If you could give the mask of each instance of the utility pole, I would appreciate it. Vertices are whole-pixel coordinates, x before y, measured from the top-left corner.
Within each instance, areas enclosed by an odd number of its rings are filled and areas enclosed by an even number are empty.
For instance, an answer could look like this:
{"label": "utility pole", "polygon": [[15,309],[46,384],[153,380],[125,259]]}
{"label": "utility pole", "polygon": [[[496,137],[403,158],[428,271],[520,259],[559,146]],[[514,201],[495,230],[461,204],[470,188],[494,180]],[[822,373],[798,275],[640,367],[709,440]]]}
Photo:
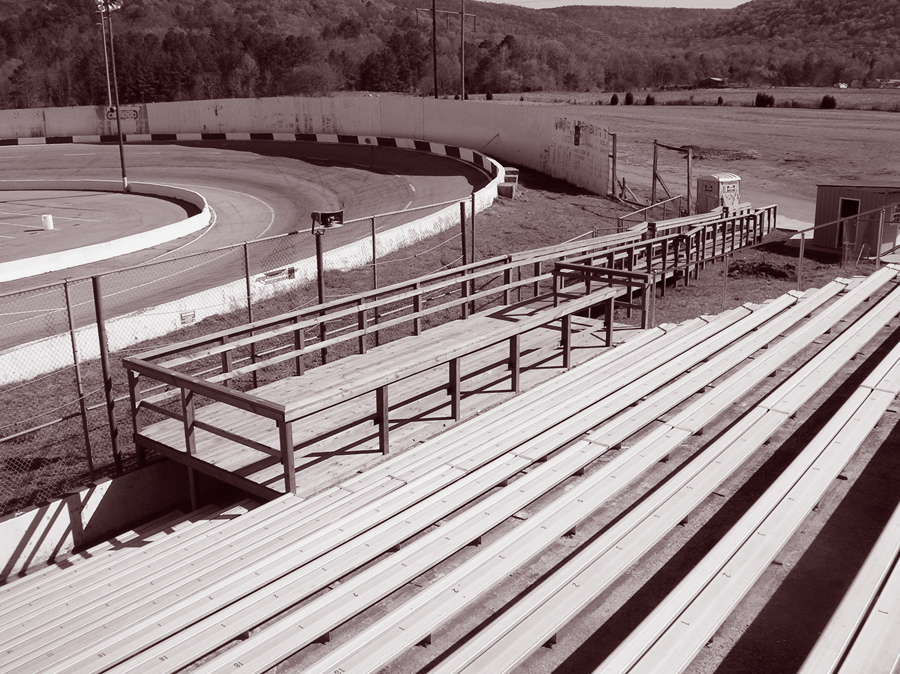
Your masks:
{"label": "utility pole", "polygon": [[436,9],[436,0],[432,0],[432,9],[427,9],[417,8],[417,17],[419,11],[428,12],[432,12],[432,34],[435,88],[435,98],[438,98],[437,75],[437,56],[436,33],[436,17],[438,13],[458,16],[460,20],[460,94],[461,100],[465,100],[465,73],[464,32],[465,20],[468,16],[473,18],[473,30],[477,30],[477,15],[473,14],[467,14],[465,8],[465,0],[461,0],[461,10],[457,12]]}

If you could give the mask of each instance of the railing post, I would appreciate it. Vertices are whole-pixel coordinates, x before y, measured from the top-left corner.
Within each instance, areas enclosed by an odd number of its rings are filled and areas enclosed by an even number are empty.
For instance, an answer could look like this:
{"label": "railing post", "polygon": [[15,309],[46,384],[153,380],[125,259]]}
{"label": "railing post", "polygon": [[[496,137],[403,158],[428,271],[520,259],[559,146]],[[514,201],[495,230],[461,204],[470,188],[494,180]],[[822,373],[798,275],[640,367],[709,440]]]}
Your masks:
{"label": "railing post", "polygon": [[108,421],[110,433],[112,453],[117,474],[122,474],[123,467],[118,438],[118,430],[115,412],[115,403],[107,337],[101,287],[101,276],[92,276],[92,282],[101,364]]}
{"label": "railing post", "polygon": [[[221,367],[223,373],[228,373],[232,371],[233,367],[233,355],[231,349],[223,351],[221,355]],[[223,383],[225,387],[232,388],[233,383],[231,378],[226,378]],[[221,338],[220,342],[224,346],[231,340],[227,335],[226,335]]]}
{"label": "railing post", "polygon": [[291,422],[282,419],[277,421],[279,434],[279,444],[282,457],[286,493],[297,494],[295,466],[293,451],[293,439]]}
{"label": "railing post", "polygon": [[[422,295],[421,292],[414,296],[413,301],[413,310],[415,315],[414,322],[414,335],[420,335],[422,331],[422,324],[421,313],[423,308],[422,305]],[[421,289],[421,283],[416,283],[414,287],[417,291]]]}
{"label": "railing post", "polygon": [[[138,464],[142,466],[146,465],[146,454],[144,448],[138,441],[138,435],[142,429],[142,424],[139,416],[140,412],[141,392],[139,388],[140,380],[140,375],[129,369],[127,369],[128,384],[131,409],[133,440],[138,460]],[[88,452],[88,461],[92,481],[93,479],[93,467],[90,452]]]}
{"label": "railing post", "polygon": [[[511,305],[511,291],[510,287],[512,283],[512,267],[507,267],[504,271],[504,284],[506,287],[504,291],[504,305]],[[509,258],[506,263],[509,264]]]}
{"label": "railing post", "polygon": [[[248,321],[252,324],[253,320],[252,294],[250,268],[249,247],[249,243],[245,242],[243,245],[244,256],[245,276],[247,304]],[[251,363],[256,364],[256,345],[254,341],[250,346]],[[258,385],[258,375],[256,369],[252,373],[253,386],[255,389]],[[251,336],[254,334],[251,330]]]}
{"label": "railing post", "polygon": [[[195,411],[193,399],[193,391],[180,387],[181,401],[181,407],[185,445],[185,452],[188,457],[193,457],[196,451],[195,436]],[[193,468],[188,463],[188,474],[190,498],[192,510],[198,509],[198,503],[195,472]]]}
{"label": "railing post", "polygon": [[367,310],[362,307],[364,301],[360,298],[357,302],[358,330],[360,330],[362,334],[358,337],[358,350],[361,355],[367,352],[367,329],[368,325],[367,314]]}
{"label": "railing post", "polygon": [[877,245],[876,247],[875,264],[876,270],[880,269],[880,263],[883,245],[884,228],[885,224],[887,207],[885,207],[880,210]]}
{"label": "railing post", "polygon": [[[305,328],[294,328],[294,347],[295,351],[302,351],[305,347]],[[305,355],[301,353],[295,359],[295,372],[296,376],[301,376],[305,371]],[[295,325],[300,322],[300,318],[296,316],[292,320]]]}
{"label": "railing post", "polygon": [[798,292],[802,292],[803,263],[804,261],[806,231],[801,231],[801,236],[799,250],[799,254],[797,272],[797,288]]}
{"label": "railing post", "polygon": [[86,458],[90,479],[94,480],[94,470],[86,404],[80,365],[80,359],[78,349],[73,314],[69,282],[66,278],[64,282],[64,289],[68,323],[72,349],[76,390],[79,403],[79,408],[85,445]]}
{"label": "railing post", "polygon": [[[375,290],[378,288],[377,258],[376,218],[374,215],[371,219],[372,243],[372,289]],[[379,306],[374,307],[374,315],[373,320],[377,328],[379,320]],[[380,342],[380,332],[376,328],[375,337],[376,347]]]}
{"label": "railing post", "polygon": [[[533,264],[533,269],[534,277],[536,278],[540,277],[541,273],[541,263],[542,262],[538,261]],[[539,293],[539,289],[540,281],[536,280],[533,284],[533,297],[537,297]]]}

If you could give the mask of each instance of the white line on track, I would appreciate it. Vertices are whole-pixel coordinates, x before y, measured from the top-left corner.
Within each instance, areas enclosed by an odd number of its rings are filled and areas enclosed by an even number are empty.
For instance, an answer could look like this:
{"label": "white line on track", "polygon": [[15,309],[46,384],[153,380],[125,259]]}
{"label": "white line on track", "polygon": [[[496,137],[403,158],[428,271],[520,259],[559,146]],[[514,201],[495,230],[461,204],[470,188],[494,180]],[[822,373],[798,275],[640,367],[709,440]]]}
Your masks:
{"label": "white line on track", "polygon": [[97,156],[98,153],[67,153],[62,156]]}
{"label": "white line on track", "polygon": [[[191,185],[182,185],[182,187],[190,188],[199,191],[205,189],[211,189],[226,192],[230,192],[254,199],[262,204],[269,209],[270,214],[270,218],[269,222],[263,231],[250,241],[261,238],[271,229],[275,221],[276,215],[274,208],[266,202],[256,196],[234,190],[215,187]],[[178,251],[198,241],[213,229],[217,222],[218,218],[215,210],[210,207],[213,215],[213,222],[198,235],[197,237],[173,250],[162,254],[148,261],[153,262]]]}
{"label": "white line on track", "polygon": [[[0,238],[9,239],[14,239],[17,237],[10,236],[0,235]],[[0,223],[0,224],[4,224],[2,223]]]}
{"label": "white line on track", "polygon": [[16,223],[8,222],[2,221],[4,222],[0,222],[0,225],[4,225],[23,228],[28,229],[33,227],[33,225],[24,225]]}
{"label": "white line on track", "polygon": [[[12,215],[18,217],[30,217],[39,218],[44,217],[40,214],[12,212],[6,212],[0,211],[0,215]],[[54,220],[71,220],[81,222],[102,222],[102,220],[82,218],[74,218],[54,215]]]}

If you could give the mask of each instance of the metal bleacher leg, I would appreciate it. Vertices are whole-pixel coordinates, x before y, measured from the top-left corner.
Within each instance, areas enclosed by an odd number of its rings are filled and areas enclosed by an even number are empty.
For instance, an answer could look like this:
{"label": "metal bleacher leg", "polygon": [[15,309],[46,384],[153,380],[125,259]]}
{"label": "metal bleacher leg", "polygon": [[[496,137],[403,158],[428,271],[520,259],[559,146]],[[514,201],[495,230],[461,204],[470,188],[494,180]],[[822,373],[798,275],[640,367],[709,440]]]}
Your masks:
{"label": "metal bleacher leg", "polygon": [[379,447],[384,455],[389,454],[389,414],[388,387],[386,385],[378,388],[376,392],[377,402],[377,421],[379,428]]}
{"label": "metal bleacher leg", "polygon": [[511,387],[513,392],[517,394],[520,392],[520,371],[521,367],[520,356],[520,335],[514,335],[509,340],[510,355],[509,358],[509,365],[511,373]]}
{"label": "metal bleacher leg", "polygon": [[454,421],[459,421],[461,417],[460,395],[461,387],[460,358],[453,358],[449,363],[449,384],[448,388],[451,400],[451,415]]}
{"label": "metal bleacher leg", "polygon": [[610,348],[613,344],[613,328],[614,306],[614,298],[611,298],[605,302],[605,316],[606,338],[606,345]]}

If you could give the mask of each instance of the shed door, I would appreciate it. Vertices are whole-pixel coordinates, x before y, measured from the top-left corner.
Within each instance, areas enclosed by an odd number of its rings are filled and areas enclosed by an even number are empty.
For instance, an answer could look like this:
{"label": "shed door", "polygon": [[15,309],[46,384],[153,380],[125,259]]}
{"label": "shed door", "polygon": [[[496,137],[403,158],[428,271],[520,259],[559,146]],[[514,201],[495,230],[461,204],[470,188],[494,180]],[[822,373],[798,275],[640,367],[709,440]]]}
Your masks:
{"label": "shed door", "polygon": [[[848,222],[840,222],[838,226],[838,239],[837,246],[839,251],[843,251],[845,242],[851,245],[855,243],[856,235],[856,220],[851,220]],[[839,218],[842,220],[859,214],[860,208],[860,200],[856,199],[840,198],[839,209]]]}

